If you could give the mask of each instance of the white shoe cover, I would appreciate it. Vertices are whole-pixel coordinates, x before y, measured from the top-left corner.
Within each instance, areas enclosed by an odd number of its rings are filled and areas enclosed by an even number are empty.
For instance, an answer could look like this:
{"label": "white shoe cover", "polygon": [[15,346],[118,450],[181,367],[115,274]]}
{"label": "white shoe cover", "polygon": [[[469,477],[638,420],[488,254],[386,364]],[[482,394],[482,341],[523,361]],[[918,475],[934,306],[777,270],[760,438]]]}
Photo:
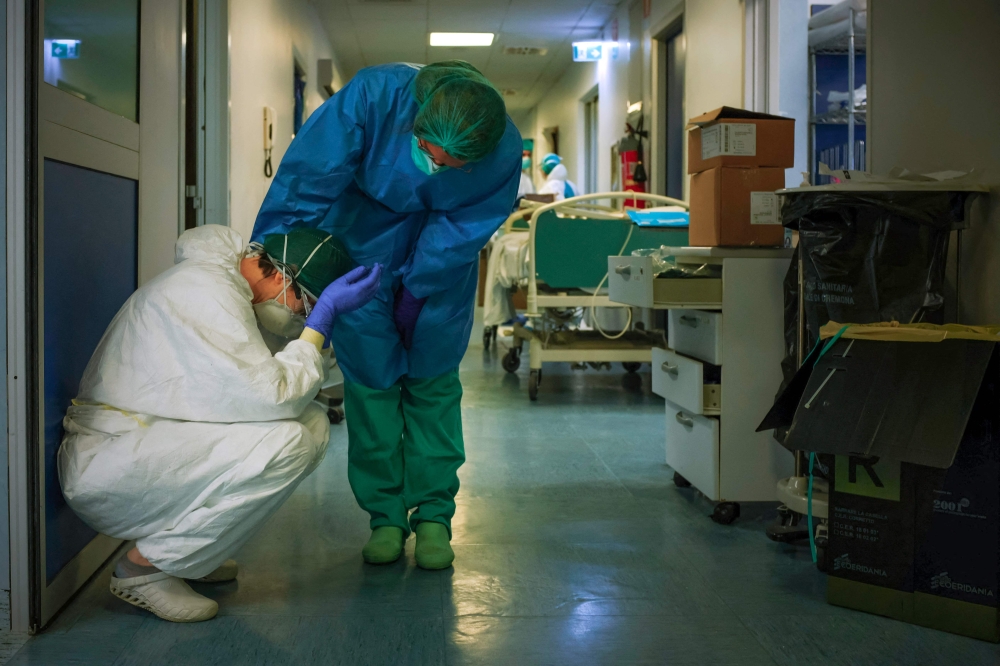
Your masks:
{"label": "white shoe cover", "polygon": [[111,576],[110,590],[114,595],[131,604],[149,611],[162,619],[174,622],[198,622],[213,618],[218,613],[218,605],[215,601],[198,594],[192,590],[184,580],[162,572],[154,574],[121,579]]}
{"label": "white shoe cover", "polygon": [[239,571],[238,565],[236,561],[232,559],[228,559],[214,571],[201,578],[193,579],[195,582],[204,583],[217,583],[228,582],[236,579]]}

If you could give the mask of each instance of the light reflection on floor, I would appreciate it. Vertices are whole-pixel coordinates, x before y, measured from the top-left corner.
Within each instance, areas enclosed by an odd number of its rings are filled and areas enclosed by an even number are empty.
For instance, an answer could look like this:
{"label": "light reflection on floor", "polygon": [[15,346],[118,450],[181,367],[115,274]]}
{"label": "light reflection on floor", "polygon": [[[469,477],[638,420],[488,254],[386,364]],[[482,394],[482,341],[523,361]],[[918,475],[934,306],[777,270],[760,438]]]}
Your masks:
{"label": "light reflection on floor", "polygon": [[806,549],[771,544],[762,534],[768,517],[754,513],[728,528],[709,521],[710,505],[691,490],[675,489],[663,460],[663,402],[649,392],[649,373],[629,378],[621,370],[572,372],[566,365],[547,367],[537,404],[528,402],[526,361],[516,376],[503,372],[497,351],[483,352],[477,331],[462,367],[467,455],[454,527],[455,568],[437,573],[415,569],[410,539],[405,560],[383,568],[363,565],[359,551],[368,535],[367,518],[355,505],[346,480],[346,428],[336,425],[326,461],[238,556],[243,568],[238,582],[201,590],[220,601],[221,617],[198,625],[171,625],[113,599],[107,591],[107,571],[85,590],[44,634],[31,640],[15,657],[14,664],[604,664],[947,664],[1000,662],[998,647],[833,607],[824,602],[824,578],[811,566]]}

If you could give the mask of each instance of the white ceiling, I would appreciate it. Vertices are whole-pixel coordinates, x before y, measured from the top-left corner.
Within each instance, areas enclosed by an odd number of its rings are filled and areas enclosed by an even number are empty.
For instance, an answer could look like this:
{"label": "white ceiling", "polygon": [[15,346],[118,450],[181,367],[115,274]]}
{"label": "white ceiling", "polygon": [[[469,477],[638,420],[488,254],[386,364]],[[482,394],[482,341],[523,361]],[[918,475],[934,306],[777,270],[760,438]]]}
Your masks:
{"label": "white ceiling", "polygon": [[[499,89],[516,91],[505,97],[510,113],[522,112],[535,106],[546,90],[556,83],[572,60],[571,41],[596,37],[611,18],[620,0],[312,0],[323,20],[345,77],[349,79],[362,67],[391,62],[425,63],[454,58],[466,60],[481,70]],[[466,48],[430,47],[428,38],[431,31],[462,32],[492,32],[497,34],[492,47]],[[545,56],[504,55],[503,49],[510,46],[542,47],[549,50]]]}

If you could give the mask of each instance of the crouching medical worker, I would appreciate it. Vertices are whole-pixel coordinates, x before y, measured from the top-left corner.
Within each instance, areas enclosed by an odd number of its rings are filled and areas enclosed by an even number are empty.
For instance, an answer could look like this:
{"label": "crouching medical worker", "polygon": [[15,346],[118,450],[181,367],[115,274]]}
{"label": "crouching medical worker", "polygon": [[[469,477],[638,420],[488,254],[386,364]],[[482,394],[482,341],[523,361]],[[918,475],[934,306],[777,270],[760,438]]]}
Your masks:
{"label": "crouching medical worker", "polygon": [[559,156],[553,153],[549,153],[543,159],[540,165],[541,170],[546,176],[546,180],[538,194],[555,194],[555,200],[559,201],[576,196],[580,193],[575,184],[568,180],[568,173]]}
{"label": "crouching medical worker", "polygon": [[457,471],[465,459],[458,368],[471,334],[479,252],[510,213],[520,182],[522,139],[506,113],[502,96],[473,66],[459,60],[418,67],[401,63],[365,68],[312,115],[287,150],[256,220],[254,239],[300,226],[319,228],[342,239],[351,257],[362,263],[380,262],[387,268],[379,295],[365,307],[346,315],[333,332],[333,344],[345,377],[345,405],[349,434],[348,477],[359,505],[369,513],[372,535],[362,552],[367,563],[380,564],[398,560],[411,529],[416,532],[415,560],[422,569],[442,569],[452,565],[451,525],[459,483]]}
{"label": "crouching medical worker", "polygon": [[[137,542],[118,562],[111,580],[112,594],[172,622],[194,622],[212,618],[218,603],[194,592],[183,579],[216,582],[235,579],[238,567],[230,558],[322,460],[330,434],[326,411],[311,403],[324,379],[323,347],[338,317],[366,304],[377,292],[382,269],[359,267],[343,275],[350,260],[331,236],[310,229],[266,238],[262,248],[247,252],[238,233],[224,226],[208,225],[185,232],[176,243],[176,265],[134,292],[112,321],[82,376],[79,395],[64,418],[65,435],[58,456],[59,478],[68,504],[93,529],[113,537]],[[286,336],[297,328],[301,335],[276,354],[271,355],[257,326],[257,316],[268,329]]]}

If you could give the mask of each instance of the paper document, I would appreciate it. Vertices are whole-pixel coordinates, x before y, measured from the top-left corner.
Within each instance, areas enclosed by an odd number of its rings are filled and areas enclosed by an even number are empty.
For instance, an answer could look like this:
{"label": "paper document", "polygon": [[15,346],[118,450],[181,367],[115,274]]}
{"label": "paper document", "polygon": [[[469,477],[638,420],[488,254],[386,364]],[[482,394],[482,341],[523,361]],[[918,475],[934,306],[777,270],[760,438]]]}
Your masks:
{"label": "paper document", "polygon": [[718,123],[701,130],[702,147],[702,159],[707,160],[721,155],[740,156],[756,156],[756,125],[751,123]]}
{"label": "paper document", "polygon": [[775,225],[780,224],[779,206],[778,197],[774,192],[751,192],[751,225]]}

